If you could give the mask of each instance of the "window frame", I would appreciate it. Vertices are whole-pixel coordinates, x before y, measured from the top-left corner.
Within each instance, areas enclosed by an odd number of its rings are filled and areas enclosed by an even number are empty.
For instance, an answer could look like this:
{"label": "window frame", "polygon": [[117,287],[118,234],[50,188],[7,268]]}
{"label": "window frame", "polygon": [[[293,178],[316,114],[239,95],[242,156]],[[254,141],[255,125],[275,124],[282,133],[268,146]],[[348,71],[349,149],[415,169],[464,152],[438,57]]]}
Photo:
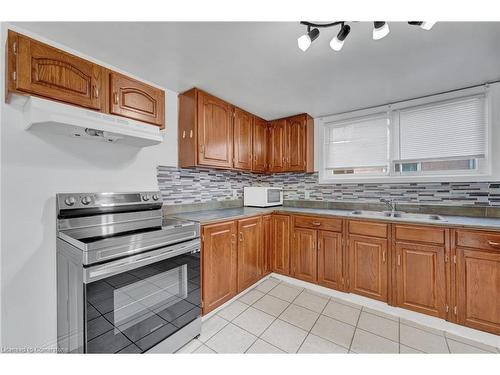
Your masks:
{"label": "window frame", "polygon": [[[500,83],[478,86],[446,93],[408,100],[386,105],[333,115],[321,117],[316,119],[317,170],[319,171],[319,184],[356,183],[400,183],[423,182],[461,182],[488,181],[500,179],[500,147],[491,148],[494,143],[500,144]],[[485,99],[486,123],[486,150],[484,159],[477,159],[477,169],[468,171],[464,170],[427,173],[418,172],[405,174],[396,173],[394,168],[399,152],[399,110],[442,102],[457,100],[484,94]],[[333,175],[326,166],[325,128],[336,122],[340,122],[359,117],[372,116],[386,111],[390,120],[388,149],[389,161],[389,173],[383,175],[341,174]]]}

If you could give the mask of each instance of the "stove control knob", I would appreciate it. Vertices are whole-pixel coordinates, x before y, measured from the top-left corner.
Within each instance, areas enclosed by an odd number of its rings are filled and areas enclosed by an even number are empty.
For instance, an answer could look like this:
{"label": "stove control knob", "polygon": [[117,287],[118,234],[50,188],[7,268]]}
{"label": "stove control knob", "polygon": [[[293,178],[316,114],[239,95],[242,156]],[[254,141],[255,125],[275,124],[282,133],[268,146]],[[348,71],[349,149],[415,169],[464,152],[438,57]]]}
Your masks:
{"label": "stove control knob", "polygon": [[87,205],[91,203],[92,201],[92,197],[90,196],[86,196],[81,199],[81,203],[84,205]]}
{"label": "stove control knob", "polygon": [[152,200],[158,201],[159,199],[159,195],[158,194],[154,194],[152,198],[154,199]]}
{"label": "stove control knob", "polygon": [[67,197],[65,200],[65,204],[68,206],[73,206],[76,202],[75,198],[71,196],[72,197]]}
{"label": "stove control knob", "polygon": [[150,197],[149,195],[143,195],[142,198],[143,201],[149,201]]}

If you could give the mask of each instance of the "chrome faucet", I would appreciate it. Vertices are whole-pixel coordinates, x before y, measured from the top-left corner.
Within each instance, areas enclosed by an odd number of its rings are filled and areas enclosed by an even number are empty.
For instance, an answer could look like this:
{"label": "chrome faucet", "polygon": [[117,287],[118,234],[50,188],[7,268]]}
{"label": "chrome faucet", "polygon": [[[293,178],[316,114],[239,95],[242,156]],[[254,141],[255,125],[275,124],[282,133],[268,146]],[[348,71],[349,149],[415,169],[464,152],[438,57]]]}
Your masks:
{"label": "chrome faucet", "polygon": [[390,210],[392,214],[397,211],[396,208],[396,204],[397,204],[393,198],[388,199],[382,198],[381,197],[380,202],[385,203]]}

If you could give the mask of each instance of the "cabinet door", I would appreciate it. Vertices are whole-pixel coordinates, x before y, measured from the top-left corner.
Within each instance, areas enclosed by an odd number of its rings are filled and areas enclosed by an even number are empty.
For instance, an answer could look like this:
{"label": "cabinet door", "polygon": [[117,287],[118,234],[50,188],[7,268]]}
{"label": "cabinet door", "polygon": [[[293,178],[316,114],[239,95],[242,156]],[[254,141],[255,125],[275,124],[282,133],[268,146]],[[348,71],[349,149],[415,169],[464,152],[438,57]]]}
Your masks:
{"label": "cabinet door", "polygon": [[252,165],[253,121],[253,115],[239,109],[240,108],[235,108],[234,115],[234,168],[238,169],[251,170]]}
{"label": "cabinet door", "polygon": [[349,288],[351,292],[382,301],[387,302],[388,292],[388,287],[387,282],[388,278],[387,255],[388,241],[385,239],[349,235]]}
{"label": "cabinet door", "polygon": [[285,215],[272,215],[272,270],[275,272],[286,275],[290,275],[290,217]]}
{"label": "cabinet door", "polygon": [[305,115],[291,117],[287,119],[286,132],[287,134],[288,148],[285,155],[287,167],[287,171],[305,171],[306,163],[306,132]]}
{"label": "cabinet door", "polygon": [[272,245],[272,215],[263,215],[263,229],[264,255],[264,273],[268,274],[268,273],[272,272],[272,251],[271,253]]}
{"label": "cabinet door", "polygon": [[163,128],[165,123],[164,118],[165,98],[164,91],[131,78],[115,72],[110,72],[110,113],[159,126]]}
{"label": "cabinet door", "polygon": [[479,249],[458,248],[456,249],[457,261],[456,269],[457,291],[457,312],[459,324],[493,333],[499,335],[500,333],[500,251],[487,251]]}
{"label": "cabinet door", "polygon": [[199,91],[198,98],[198,165],[226,168],[231,168],[233,165],[233,147],[232,106],[224,101],[205,93]]}
{"label": "cabinet door", "polygon": [[98,110],[104,110],[105,102],[104,92],[105,78],[105,69],[95,64],[55,48],[18,34],[13,33],[8,36],[17,40],[16,55],[16,72],[15,89],[24,92],[67,103]]}
{"label": "cabinet door", "polygon": [[343,264],[342,234],[328,231],[318,231],[318,283],[323,286],[334,289],[340,290],[344,290]]}
{"label": "cabinet door", "polygon": [[253,142],[253,164],[252,169],[257,172],[263,172],[267,171],[268,167],[267,155],[268,143],[268,126],[267,122],[259,118],[255,117],[254,121]]}
{"label": "cabinet door", "polygon": [[285,149],[286,151],[286,136],[285,132],[286,124],[286,120],[278,120],[272,122],[270,128],[269,151],[269,172],[282,172],[286,170]]}
{"label": "cabinet door", "polygon": [[203,233],[202,258],[202,288],[203,314],[206,314],[224,303],[236,295],[237,289],[237,254],[236,233],[237,227],[235,221],[227,222],[203,226]]}
{"label": "cabinet door", "polygon": [[295,227],[293,236],[292,257],[292,276],[299,279],[310,282],[315,283],[317,279],[317,230]]}
{"label": "cabinet door", "polygon": [[397,306],[441,318],[445,318],[446,313],[445,309],[446,303],[446,286],[445,251],[444,247],[410,243],[396,242],[396,284]]}
{"label": "cabinet door", "polygon": [[247,288],[256,282],[262,277],[263,273],[264,254],[263,247],[262,224],[262,217],[250,217],[252,218],[243,219],[238,221],[239,242],[238,245],[238,292],[240,292]]}

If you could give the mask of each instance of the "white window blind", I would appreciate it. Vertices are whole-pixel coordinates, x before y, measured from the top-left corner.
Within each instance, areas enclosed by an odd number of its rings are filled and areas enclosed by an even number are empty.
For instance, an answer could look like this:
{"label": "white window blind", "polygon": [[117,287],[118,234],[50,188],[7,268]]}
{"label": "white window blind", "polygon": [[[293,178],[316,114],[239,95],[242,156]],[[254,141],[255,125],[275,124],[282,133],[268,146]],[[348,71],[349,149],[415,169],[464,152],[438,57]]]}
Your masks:
{"label": "white window blind", "polygon": [[385,113],[372,116],[334,123],[326,124],[325,131],[325,149],[326,169],[332,169],[360,168],[371,167],[384,167],[388,165],[388,130],[389,122],[388,117]]}
{"label": "white window blind", "polygon": [[485,98],[477,96],[472,98],[460,99],[448,102],[401,110],[399,114],[400,150],[400,160],[450,159],[460,157],[484,157],[486,152],[486,130],[487,124],[485,102]]}

